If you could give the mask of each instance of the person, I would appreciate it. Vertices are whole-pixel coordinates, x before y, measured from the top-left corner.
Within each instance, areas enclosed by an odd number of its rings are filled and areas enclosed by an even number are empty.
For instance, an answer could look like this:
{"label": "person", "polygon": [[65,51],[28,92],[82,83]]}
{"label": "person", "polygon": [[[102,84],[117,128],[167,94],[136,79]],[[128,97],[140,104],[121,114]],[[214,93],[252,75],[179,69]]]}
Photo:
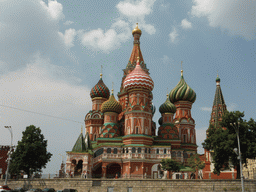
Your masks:
{"label": "person", "polygon": [[86,171],[84,174],[84,178],[86,179],[87,175]]}
{"label": "person", "polygon": [[118,179],[118,174],[116,172],[115,179]]}

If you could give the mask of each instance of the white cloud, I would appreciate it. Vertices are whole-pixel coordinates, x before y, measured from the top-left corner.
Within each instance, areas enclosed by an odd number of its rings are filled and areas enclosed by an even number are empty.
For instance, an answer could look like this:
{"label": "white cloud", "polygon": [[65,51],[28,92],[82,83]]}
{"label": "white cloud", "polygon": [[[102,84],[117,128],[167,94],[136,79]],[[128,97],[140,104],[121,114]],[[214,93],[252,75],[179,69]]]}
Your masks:
{"label": "white cloud", "polygon": [[133,24],[137,22],[139,23],[139,28],[143,30],[144,29],[147,33],[151,34],[149,35],[155,34],[156,31],[153,25],[145,23],[145,17],[153,12],[153,7],[155,0],[142,0],[140,1],[135,1],[137,2],[129,1],[123,1],[118,3],[117,6],[116,6],[120,13],[129,20],[129,22]]}
{"label": "white cloud", "polygon": [[[3,27],[1,27],[0,43],[0,54],[1,62],[6,63],[5,69],[12,71],[25,67],[31,58],[36,52],[40,52],[44,54],[44,56],[51,57],[54,51],[54,57],[62,58],[66,60],[68,57],[64,51],[65,46],[58,33],[59,31],[58,19],[60,19],[62,14],[62,5],[56,1],[49,1],[48,6],[47,6],[39,0],[29,0],[23,1],[9,0],[1,3],[1,13],[0,22]],[[2,73],[2,66],[0,66],[0,73]],[[14,12],[16,14],[9,14]],[[52,15],[48,12],[51,11]]]}
{"label": "white cloud", "polygon": [[75,37],[77,33],[76,33],[75,29],[70,29],[72,28],[65,30],[65,34],[64,34],[60,32],[59,33],[60,36],[63,40],[67,48],[70,48],[74,46],[73,41],[74,41],[74,37]]}
{"label": "white cloud", "polygon": [[138,22],[139,24],[139,28],[145,31],[149,34],[154,34],[156,30],[155,30],[154,26],[145,22],[145,16],[151,14],[153,6],[155,0],[144,0],[140,1],[135,1],[137,2],[129,1],[122,1],[117,4],[116,7],[121,15],[111,26],[108,30],[104,30],[100,28],[89,31],[81,30],[78,31],[78,35],[82,45],[94,51],[102,51],[108,53],[111,51],[120,47],[121,43],[126,42],[131,36],[131,25],[135,28],[135,23]]}
{"label": "white cloud", "polygon": [[174,27],[172,32],[169,34],[171,41],[172,42],[174,42],[178,36],[179,36],[175,27]]}
{"label": "white cloud", "polygon": [[87,47],[93,50],[100,50],[107,53],[112,50],[117,48],[122,44],[120,43],[125,42],[129,39],[130,33],[129,24],[122,20],[117,20],[111,27],[110,29],[105,32],[101,29],[94,30],[87,32],[81,31],[83,30],[78,31],[78,33],[80,37],[82,45]]}
{"label": "white cloud", "polygon": [[73,21],[68,20],[63,24],[66,25],[70,25],[74,23]]}
{"label": "white cloud", "polygon": [[53,0],[48,0],[48,7],[45,2],[41,1],[40,3],[43,7],[43,8],[47,10],[47,11],[51,17],[51,18],[55,20],[59,20],[65,17],[64,16],[64,15],[62,11],[63,11],[63,7],[61,3],[59,3],[55,0],[51,1]]}
{"label": "white cloud", "polygon": [[193,28],[192,27],[191,21],[190,23],[187,19],[183,19],[181,22],[181,27],[185,29]]}
{"label": "white cloud", "polygon": [[244,37],[249,40],[251,39],[255,39],[255,29],[256,21],[254,17],[255,11],[256,1],[246,0],[236,0],[232,1],[228,0],[194,0],[194,4],[196,4],[192,6],[191,14],[198,17],[204,17],[202,16],[208,17],[209,25],[213,27],[219,27],[222,29],[228,30],[230,34],[235,35],[240,35]]}
{"label": "white cloud", "polygon": [[227,106],[227,110],[229,111],[233,111],[237,108],[237,104],[233,103],[232,103],[228,105]]}
{"label": "white cloud", "polygon": [[202,112],[203,111],[207,111],[211,112],[212,110],[212,108],[210,107],[201,107]]}

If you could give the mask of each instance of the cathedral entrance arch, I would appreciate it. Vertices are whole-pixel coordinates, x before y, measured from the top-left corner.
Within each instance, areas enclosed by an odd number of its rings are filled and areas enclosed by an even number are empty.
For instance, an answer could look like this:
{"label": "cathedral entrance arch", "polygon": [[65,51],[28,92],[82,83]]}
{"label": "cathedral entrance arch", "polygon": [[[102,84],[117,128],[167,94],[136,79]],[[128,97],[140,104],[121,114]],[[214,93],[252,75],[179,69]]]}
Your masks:
{"label": "cathedral entrance arch", "polygon": [[119,164],[115,163],[111,164],[108,164],[107,166],[106,177],[109,178],[115,178],[116,174],[117,174],[119,178],[121,175],[121,166]]}
{"label": "cathedral entrance arch", "polygon": [[101,178],[102,176],[102,163],[98,163],[97,165],[93,167],[92,173],[92,177],[95,178]]}
{"label": "cathedral entrance arch", "polygon": [[79,160],[75,167],[74,172],[74,176],[80,176],[82,174],[82,170],[83,162],[82,160]]}
{"label": "cathedral entrance arch", "polygon": [[160,164],[154,164],[151,169],[151,175],[152,179],[156,179],[161,178],[160,175]]}

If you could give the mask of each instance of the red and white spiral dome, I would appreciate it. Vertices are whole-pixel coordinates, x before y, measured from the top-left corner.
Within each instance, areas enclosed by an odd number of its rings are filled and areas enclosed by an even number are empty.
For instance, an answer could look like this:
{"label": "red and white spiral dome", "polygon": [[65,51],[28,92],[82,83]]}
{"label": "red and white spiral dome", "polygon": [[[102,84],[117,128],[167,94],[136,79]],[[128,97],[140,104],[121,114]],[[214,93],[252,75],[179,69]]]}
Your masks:
{"label": "red and white spiral dome", "polygon": [[123,86],[126,91],[131,90],[129,89],[133,89],[140,88],[147,89],[150,91],[152,91],[154,87],[154,83],[150,76],[142,69],[139,63],[139,59],[138,58],[137,63],[135,69],[129,74],[128,74],[123,83]]}

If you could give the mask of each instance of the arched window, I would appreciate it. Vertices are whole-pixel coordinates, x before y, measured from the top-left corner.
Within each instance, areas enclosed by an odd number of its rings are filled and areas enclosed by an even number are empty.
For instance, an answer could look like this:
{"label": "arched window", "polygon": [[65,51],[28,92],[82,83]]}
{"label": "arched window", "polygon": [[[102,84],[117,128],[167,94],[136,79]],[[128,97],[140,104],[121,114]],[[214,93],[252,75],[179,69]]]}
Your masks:
{"label": "arched window", "polygon": [[141,148],[138,148],[138,153],[141,153]]}
{"label": "arched window", "polygon": [[127,147],[126,149],[126,153],[130,152],[129,151]]}
{"label": "arched window", "polygon": [[184,154],[184,158],[188,158],[188,155],[185,151]]}
{"label": "arched window", "polygon": [[183,135],[183,142],[186,143],[186,135]]}
{"label": "arched window", "polygon": [[125,148],[123,148],[123,153],[125,153]]}
{"label": "arched window", "polygon": [[172,157],[176,157],[176,152],[172,152],[171,155],[172,153]]}
{"label": "arched window", "polygon": [[111,153],[111,148],[107,148],[107,153]]}
{"label": "arched window", "polygon": [[181,153],[180,151],[177,153],[177,157],[181,157]]}
{"label": "arched window", "polygon": [[136,148],[134,146],[132,149],[132,153],[135,153],[136,152]]}
{"label": "arched window", "polygon": [[117,154],[117,148],[114,148],[114,154]]}
{"label": "arched window", "polygon": [[159,154],[159,149],[158,150],[157,148],[156,153]]}
{"label": "arched window", "polygon": [[151,153],[151,149],[149,147],[148,151],[149,155]]}
{"label": "arched window", "polygon": [[136,134],[138,134],[138,127],[136,127]]}
{"label": "arched window", "polygon": [[145,153],[147,153],[147,148],[145,148]]}
{"label": "arched window", "polygon": [[164,154],[166,154],[166,149],[164,149]]}

